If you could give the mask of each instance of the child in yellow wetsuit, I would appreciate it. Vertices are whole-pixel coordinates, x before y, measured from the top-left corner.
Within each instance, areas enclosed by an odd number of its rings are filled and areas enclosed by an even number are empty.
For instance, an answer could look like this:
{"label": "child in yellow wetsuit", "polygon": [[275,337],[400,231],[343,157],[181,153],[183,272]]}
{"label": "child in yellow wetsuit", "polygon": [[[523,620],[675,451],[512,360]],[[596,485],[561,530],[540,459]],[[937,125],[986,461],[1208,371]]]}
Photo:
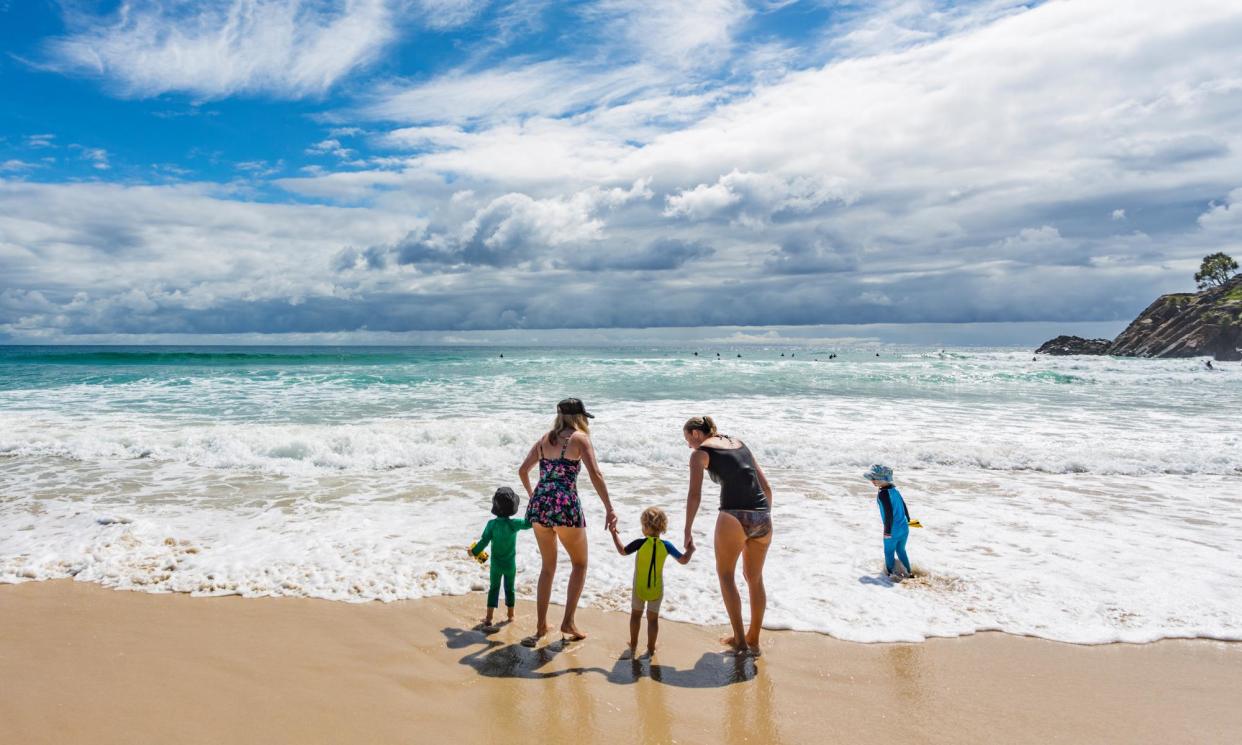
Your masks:
{"label": "child in yellow wetsuit", "polygon": [[494,493],[491,513],[497,516],[488,522],[479,541],[468,550],[473,557],[479,557],[490,542],[493,547],[491,558],[490,579],[486,614],[483,624],[484,629],[494,629],[493,616],[498,604],[500,590],[503,584],[509,621],[514,620],[515,606],[516,540],[518,532],[532,527],[527,520],[512,517],[518,510],[520,499],[510,487],[502,487]]}
{"label": "child in yellow wetsuit", "polygon": [[644,538],[635,540],[627,545],[622,544],[615,526],[610,531],[619,554],[626,555],[637,553],[634,577],[630,630],[629,653],[631,657],[635,654],[642,617],[645,607],[648,623],[648,637],[647,656],[654,655],[658,630],[659,609],[663,595],[662,570],[665,559],[670,555],[683,565],[689,562],[693,553],[692,548],[682,553],[668,541],[659,537],[667,528],[668,519],[663,510],[652,506],[642,513],[641,522]]}

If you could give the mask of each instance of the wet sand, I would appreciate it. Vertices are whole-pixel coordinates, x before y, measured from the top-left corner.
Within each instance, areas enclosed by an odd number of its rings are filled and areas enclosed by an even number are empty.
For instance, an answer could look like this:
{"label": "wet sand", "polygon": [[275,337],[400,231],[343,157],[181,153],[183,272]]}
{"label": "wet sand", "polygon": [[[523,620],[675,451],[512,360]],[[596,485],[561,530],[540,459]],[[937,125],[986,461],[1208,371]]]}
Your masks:
{"label": "wet sand", "polygon": [[520,602],[518,623],[489,636],[473,630],[483,605],[482,595],[391,603],[350,604],[304,599],[201,598],[112,591],[87,583],[58,581],[0,586],[0,743],[300,743],[575,743],[580,742],[709,743],[1225,743],[1242,741],[1242,644],[1205,641],[1168,641],[1145,645],[1078,646],[994,633],[914,644],[853,644],[814,634],[767,631],[763,658],[736,658],[719,652],[719,629],[664,622],[655,660],[618,660],[628,634],[625,615],[584,610],[579,622],[592,638],[567,646],[555,640],[534,651],[516,643],[533,626],[533,605]]}

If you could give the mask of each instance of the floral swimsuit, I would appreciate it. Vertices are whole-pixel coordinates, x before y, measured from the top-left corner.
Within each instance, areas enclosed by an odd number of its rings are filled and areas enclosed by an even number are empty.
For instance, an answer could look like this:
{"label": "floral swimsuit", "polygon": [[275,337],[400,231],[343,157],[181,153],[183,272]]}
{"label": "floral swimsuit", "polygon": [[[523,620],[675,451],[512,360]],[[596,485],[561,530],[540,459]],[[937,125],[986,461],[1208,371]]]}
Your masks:
{"label": "floral swimsuit", "polygon": [[586,522],[576,487],[576,479],[581,465],[580,461],[566,459],[564,455],[569,443],[567,438],[557,459],[543,458],[542,439],[540,443],[540,479],[528,504],[526,518],[529,522],[549,527],[572,527],[585,528]]}

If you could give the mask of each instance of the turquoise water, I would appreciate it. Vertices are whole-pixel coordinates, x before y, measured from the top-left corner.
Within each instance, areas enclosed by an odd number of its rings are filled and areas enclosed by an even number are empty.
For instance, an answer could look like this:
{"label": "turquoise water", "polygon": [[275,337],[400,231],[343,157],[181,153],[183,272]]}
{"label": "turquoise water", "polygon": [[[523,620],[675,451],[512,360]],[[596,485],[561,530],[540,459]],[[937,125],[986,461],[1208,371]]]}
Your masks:
{"label": "turquoise water", "polygon": [[[499,484],[518,486],[514,470],[565,395],[581,396],[595,414],[592,437],[623,523],[652,502],[677,512],[684,499],[686,458],[679,425],[690,415],[708,414],[751,445],[776,485],[778,541],[770,569],[771,623],[861,640],[910,640],[995,628],[1075,642],[1242,635],[1242,576],[1233,567],[1242,543],[1227,521],[1242,505],[1242,365],[1208,371],[1202,361],[1032,357],[1028,350],[966,348],[672,345],[610,348],[436,347],[0,347],[0,582],[67,577],[134,589],[383,600],[468,591],[480,583],[479,568],[458,555],[486,518],[485,497]],[[897,589],[859,581],[879,571],[875,506],[860,472],[875,461],[893,465],[913,511],[930,528],[916,532],[910,551],[924,579]],[[707,559],[670,588],[666,608],[674,619],[720,621],[710,557],[710,506],[696,525]],[[593,565],[586,601],[603,608],[624,608],[629,578],[626,567],[602,558]],[[598,526],[602,509],[585,480],[582,487],[589,522]],[[607,533],[593,530],[596,557],[608,556]],[[526,567],[537,565],[532,542],[518,552]],[[533,575],[519,578],[519,593],[532,593]]]}

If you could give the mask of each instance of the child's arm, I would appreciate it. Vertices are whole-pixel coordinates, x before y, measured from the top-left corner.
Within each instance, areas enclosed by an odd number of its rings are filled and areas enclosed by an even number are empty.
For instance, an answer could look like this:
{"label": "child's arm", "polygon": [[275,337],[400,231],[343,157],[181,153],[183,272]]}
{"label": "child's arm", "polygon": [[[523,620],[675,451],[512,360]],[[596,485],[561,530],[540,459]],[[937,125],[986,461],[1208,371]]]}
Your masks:
{"label": "child's arm", "polygon": [[474,556],[479,556],[492,539],[492,523],[490,520],[486,526],[480,539],[473,548],[468,549],[469,553]]}
{"label": "child's arm", "polygon": [[617,529],[614,525],[609,531],[617,551],[620,555],[625,555],[625,548],[621,542]]}
{"label": "child's arm", "polygon": [[882,513],[884,524],[884,538],[891,538],[894,513],[890,495],[888,489],[881,489],[878,498]]}
{"label": "child's arm", "polygon": [[531,529],[532,525],[529,520],[522,518],[510,518],[510,522],[516,530],[520,530]]}
{"label": "child's arm", "polygon": [[666,540],[663,542],[668,553],[676,560],[683,565],[687,564],[690,560],[695,550],[693,547],[688,547],[684,554],[680,551],[670,542]]}

